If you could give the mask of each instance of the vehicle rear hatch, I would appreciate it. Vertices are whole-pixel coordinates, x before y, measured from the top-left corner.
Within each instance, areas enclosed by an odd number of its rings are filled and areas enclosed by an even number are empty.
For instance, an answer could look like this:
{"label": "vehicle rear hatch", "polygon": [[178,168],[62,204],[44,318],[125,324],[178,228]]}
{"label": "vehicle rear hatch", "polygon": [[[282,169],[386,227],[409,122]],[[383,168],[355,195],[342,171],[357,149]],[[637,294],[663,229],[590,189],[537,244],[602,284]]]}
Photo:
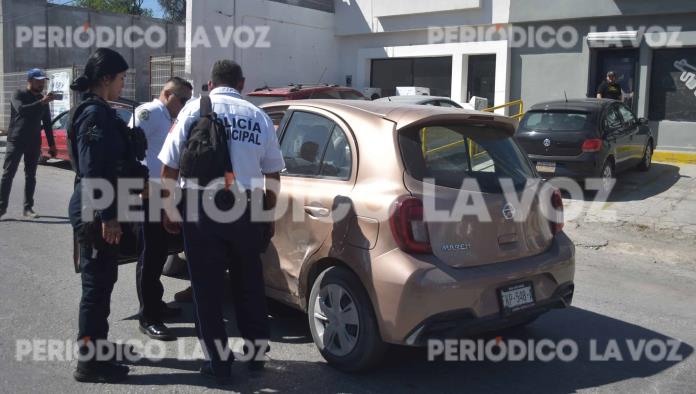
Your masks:
{"label": "vehicle rear hatch", "polygon": [[[399,130],[398,137],[405,168],[405,185],[414,197],[421,199],[424,205],[423,216],[433,254],[448,265],[455,267],[470,267],[496,263],[539,254],[548,249],[553,237],[549,223],[542,211],[538,190],[543,181],[535,177],[527,157],[512,137],[513,131],[509,124],[500,124],[492,117],[488,120],[478,120],[484,116],[445,120],[434,117]],[[506,198],[500,179],[509,183],[510,201]],[[439,211],[438,215],[432,215],[432,206]],[[528,201],[522,201],[526,193]]]}
{"label": "vehicle rear hatch", "polygon": [[583,111],[567,110],[533,110],[526,113],[519,125],[515,137],[524,150],[530,155],[549,156],[577,156],[581,154],[583,142],[595,133],[595,123],[592,114]]}

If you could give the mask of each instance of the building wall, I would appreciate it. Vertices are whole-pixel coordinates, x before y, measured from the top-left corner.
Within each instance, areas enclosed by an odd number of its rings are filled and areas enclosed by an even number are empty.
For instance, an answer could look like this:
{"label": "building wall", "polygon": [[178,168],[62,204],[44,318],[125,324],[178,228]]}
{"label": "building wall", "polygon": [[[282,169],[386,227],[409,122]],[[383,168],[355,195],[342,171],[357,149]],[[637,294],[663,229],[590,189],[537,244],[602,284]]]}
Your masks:
{"label": "building wall", "polygon": [[510,1],[509,21],[512,23],[525,22],[552,21],[587,18],[624,16],[678,14],[683,13],[696,12],[696,2],[689,0],[662,0],[658,1],[652,0],[528,0],[520,1]]}
{"label": "building wall", "polygon": [[[2,0],[2,46],[2,72],[20,72],[34,67],[45,68],[58,68],[84,64],[96,47],[84,48],[73,47],[47,48],[32,48],[30,43],[25,44],[20,48],[16,48],[16,26],[54,26],[80,28],[87,24],[93,27],[104,26],[115,27],[120,26],[124,28],[133,25],[146,29],[154,24],[166,29],[168,38],[165,45],[159,48],[151,48],[144,45],[138,48],[113,48],[122,54],[131,67],[138,71],[135,75],[136,95],[139,100],[149,99],[149,62],[151,56],[167,54],[183,57],[185,50],[183,36],[184,24],[174,24],[158,19],[111,13],[95,12],[82,8],[49,4],[44,0]],[[178,42],[181,34],[182,40]]]}
{"label": "building wall", "polygon": [[[293,83],[340,83],[338,71],[339,51],[335,35],[334,14],[305,7],[264,0],[198,0],[194,7],[192,2],[188,2],[187,19],[187,66],[198,92],[202,84],[209,80],[210,71],[215,61],[221,59],[234,59],[244,68],[247,91],[264,86],[283,86]],[[234,44],[222,47],[216,38],[215,29],[216,25],[225,28],[229,25],[254,27],[266,25],[269,29],[267,40],[271,47],[254,47],[244,48]],[[197,32],[201,25],[211,38],[211,47],[195,45]]]}

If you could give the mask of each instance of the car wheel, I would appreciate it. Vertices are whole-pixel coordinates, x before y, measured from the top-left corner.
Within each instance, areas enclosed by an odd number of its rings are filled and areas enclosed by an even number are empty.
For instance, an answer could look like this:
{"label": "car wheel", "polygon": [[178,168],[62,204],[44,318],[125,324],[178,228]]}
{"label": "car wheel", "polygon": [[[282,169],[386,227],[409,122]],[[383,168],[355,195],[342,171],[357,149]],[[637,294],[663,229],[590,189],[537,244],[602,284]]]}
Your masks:
{"label": "car wheel", "polygon": [[602,183],[601,182],[602,191],[606,192],[610,192],[615,184],[616,180],[615,179],[615,175],[613,163],[609,160],[607,160],[602,168],[600,175]]}
{"label": "car wheel", "polygon": [[330,267],[321,273],[313,284],[308,302],[308,318],[312,337],[321,354],[333,366],[348,373],[363,370],[378,363],[386,350],[387,345],[382,341],[370,300],[359,279],[347,269],[342,267]]}
{"label": "car wheel", "polygon": [[653,153],[652,143],[649,142],[646,146],[645,149],[643,158],[641,162],[638,167],[639,170],[645,172],[649,171],[652,163],[652,159]]}

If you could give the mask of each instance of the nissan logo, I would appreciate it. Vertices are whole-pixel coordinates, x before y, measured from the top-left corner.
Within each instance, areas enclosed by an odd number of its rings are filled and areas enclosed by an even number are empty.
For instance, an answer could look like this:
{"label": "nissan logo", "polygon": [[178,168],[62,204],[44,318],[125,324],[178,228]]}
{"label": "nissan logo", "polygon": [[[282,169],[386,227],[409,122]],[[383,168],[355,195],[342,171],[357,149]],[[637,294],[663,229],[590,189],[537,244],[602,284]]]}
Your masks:
{"label": "nissan logo", "polygon": [[543,145],[548,148],[549,147],[551,146],[551,140],[548,138],[547,138],[543,141]]}
{"label": "nissan logo", "polygon": [[503,207],[502,212],[503,216],[506,220],[510,220],[514,219],[516,213],[516,209],[509,203],[508,203]]}

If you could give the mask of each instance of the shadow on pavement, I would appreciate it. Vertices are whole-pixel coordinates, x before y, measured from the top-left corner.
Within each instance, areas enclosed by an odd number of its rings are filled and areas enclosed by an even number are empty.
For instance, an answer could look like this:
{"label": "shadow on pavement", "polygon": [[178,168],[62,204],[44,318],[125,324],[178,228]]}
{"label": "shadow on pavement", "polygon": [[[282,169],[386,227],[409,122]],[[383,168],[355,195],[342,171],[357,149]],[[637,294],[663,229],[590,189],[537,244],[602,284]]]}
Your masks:
{"label": "shadow on pavement", "polygon": [[36,219],[18,219],[12,218],[4,219],[0,220],[0,222],[17,222],[21,223],[44,224],[70,224],[70,220],[66,217],[52,216],[45,216],[41,215]]}
{"label": "shadow on pavement", "polygon": [[[272,360],[265,371],[258,376],[250,376],[242,362],[235,363],[234,370],[235,383],[223,388],[243,392],[345,392],[349,391],[384,392],[420,391],[425,392],[459,392],[465,389],[469,392],[491,391],[500,392],[522,391],[571,392],[637,378],[647,378],[666,370],[684,361],[649,361],[644,350],[637,360],[633,360],[628,346],[629,342],[657,340],[663,342],[673,338],[633,324],[578,308],[572,307],[566,310],[551,312],[524,329],[501,331],[472,339],[492,339],[499,335],[503,340],[515,338],[523,341],[549,339],[555,342],[565,339],[573,339],[578,345],[578,356],[574,361],[566,362],[556,359],[550,362],[534,361],[427,361],[426,348],[393,347],[380,367],[363,374],[348,374],[335,370],[323,362],[285,361]],[[165,359],[158,362],[142,361],[134,365],[161,367],[185,372],[139,375],[135,374],[129,378],[127,385],[177,385],[220,388],[197,374],[200,360]],[[285,318],[272,320],[274,336],[288,336],[304,332],[308,336],[305,316],[300,313],[289,313]],[[609,342],[616,341],[624,361],[592,361],[591,341],[596,341],[595,354],[604,355]],[[675,353],[684,360],[692,355],[693,347],[685,343],[679,343]],[[457,376],[457,387],[452,386],[452,376]],[[653,349],[652,354],[660,353]]]}
{"label": "shadow on pavement", "polygon": [[[678,166],[662,163],[653,163],[649,172],[642,172],[635,170],[631,170],[618,174],[615,186],[607,201],[608,202],[642,201],[668,191],[672,187],[683,177],[688,177],[680,174],[680,169]],[[593,190],[584,190],[583,201],[594,201],[597,192]],[[570,194],[564,191],[563,197],[567,199],[573,199]],[[553,184],[561,186],[564,184],[555,180]]]}

